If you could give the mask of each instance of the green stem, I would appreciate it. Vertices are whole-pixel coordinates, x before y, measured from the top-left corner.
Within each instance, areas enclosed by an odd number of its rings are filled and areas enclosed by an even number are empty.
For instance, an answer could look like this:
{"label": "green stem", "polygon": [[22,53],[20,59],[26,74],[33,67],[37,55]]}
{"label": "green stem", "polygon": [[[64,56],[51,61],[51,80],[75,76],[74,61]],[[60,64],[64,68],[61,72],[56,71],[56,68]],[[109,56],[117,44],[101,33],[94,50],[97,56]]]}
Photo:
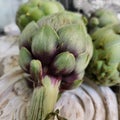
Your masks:
{"label": "green stem", "polygon": [[45,77],[42,81],[43,86],[42,87],[38,87],[34,89],[31,101],[30,102],[30,106],[28,107],[31,107],[27,110],[29,110],[28,113],[28,119],[26,120],[45,120],[46,116],[50,113],[53,112],[55,104],[56,104],[59,92],[59,89],[60,81],[54,81],[54,79],[49,77],[50,76],[45,76]]}

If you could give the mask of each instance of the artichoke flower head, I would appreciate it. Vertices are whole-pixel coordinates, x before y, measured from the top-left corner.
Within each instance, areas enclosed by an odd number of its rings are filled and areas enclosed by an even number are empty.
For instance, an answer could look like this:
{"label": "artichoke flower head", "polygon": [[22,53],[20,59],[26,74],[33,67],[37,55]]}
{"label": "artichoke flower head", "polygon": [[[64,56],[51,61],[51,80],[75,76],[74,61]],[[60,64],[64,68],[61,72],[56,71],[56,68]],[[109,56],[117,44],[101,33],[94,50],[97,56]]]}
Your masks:
{"label": "artichoke flower head", "polygon": [[[76,86],[80,85],[81,82],[84,75],[85,69],[87,66],[92,56],[93,51],[93,47],[91,39],[88,33],[87,34],[86,26],[82,17],[82,15],[75,13],[65,11],[67,12],[61,12],[48,16],[45,17],[36,22],[33,21],[27,25],[20,36],[20,40],[19,44],[20,50],[19,62],[22,69],[33,77],[32,79],[36,78],[35,79],[35,83],[36,81],[37,85],[39,80],[39,84],[42,84],[40,79],[44,78],[46,75],[52,78],[58,79],[61,83],[60,85],[60,89],[63,90],[73,88]],[[38,65],[39,64],[40,68],[36,68],[40,71],[37,78],[33,73],[38,73],[34,71],[34,67],[32,70],[30,66],[34,66],[32,61],[37,61]]]}
{"label": "artichoke flower head", "polygon": [[97,30],[91,35],[93,40],[94,46],[94,50],[93,57],[87,69],[87,74],[92,78],[90,79],[94,81],[98,84],[108,86],[112,86],[120,83],[120,52],[119,54],[120,48],[120,22],[119,24],[115,24],[109,25],[105,27],[101,28]]}
{"label": "artichoke flower head", "polygon": [[97,30],[98,29],[104,27],[108,25],[115,24],[119,23],[119,20],[116,13],[112,10],[105,8],[101,8],[95,11],[95,12],[91,14],[90,18],[87,19],[89,19],[88,22],[89,20],[88,24],[88,28],[90,32],[90,33]]}
{"label": "artichoke flower head", "polygon": [[22,31],[29,22],[33,21],[37,21],[43,17],[49,15],[59,12],[64,11],[64,9],[63,5],[59,2],[55,0],[29,0],[28,2],[21,5],[18,10],[16,16],[16,22],[20,29]]}
{"label": "artichoke flower head", "polygon": [[[30,102],[30,106],[28,114],[28,120],[46,120],[50,118],[53,119],[53,115],[51,117],[51,113],[58,98],[59,91],[62,92],[66,90],[74,88],[78,86],[82,83],[85,70],[92,56],[93,51],[93,47],[91,38],[87,32],[86,27],[85,19],[83,19],[82,15],[75,13],[64,11],[65,12],[61,12],[50,15],[42,18],[38,21],[37,22],[33,21],[28,24],[23,30],[20,36],[19,45],[20,50],[19,59],[19,63],[21,67],[30,77],[29,76],[30,81],[33,81],[35,88],[33,92],[32,98]],[[55,115],[57,112],[53,114]]]}

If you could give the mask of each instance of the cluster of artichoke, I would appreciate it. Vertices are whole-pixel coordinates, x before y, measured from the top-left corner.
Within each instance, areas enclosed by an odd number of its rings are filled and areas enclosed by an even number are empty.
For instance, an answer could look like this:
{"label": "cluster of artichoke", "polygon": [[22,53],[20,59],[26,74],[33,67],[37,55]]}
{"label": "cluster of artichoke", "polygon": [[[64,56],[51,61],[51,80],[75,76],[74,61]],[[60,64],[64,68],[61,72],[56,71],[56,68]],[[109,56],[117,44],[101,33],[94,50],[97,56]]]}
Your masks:
{"label": "cluster of artichoke", "polygon": [[[61,83],[60,88],[63,90],[72,88],[77,85],[78,86],[82,81],[82,77],[83,79],[85,69],[87,66],[92,56],[93,51],[93,47],[91,39],[88,33],[87,32],[86,27],[81,15],[70,12],[60,12],[62,13],[57,13],[43,18],[38,21],[37,23],[33,21],[27,25],[20,36],[20,53],[19,62],[21,67],[25,72],[30,73],[33,78],[37,84],[41,84],[40,79],[45,78],[43,77],[47,75],[53,77],[53,78],[61,80]],[[36,66],[35,68],[39,70],[38,77],[32,74],[35,72],[34,66]]]}
{"label": "cluster of artichoke", "polygon": [[[86,19],[83,15],[76,13],[65,11],[62,5],[56,1],[42,0],[32,0],[27,3],[21,6],[17,13],[16,20],[17,23],[22,32],[20,36],[19,45],[20,51],[19,58],[19,62],[20,66],[30,77],[29,79],[37,86],[33,93],[31,105],[32,105],[31,109],[29,114],[30,118],[29,120],[33,120],[38,114],[42,114],[41,120],[44,120],[46,115],[52,111],[53,107],[56,102],[59,90],[62,91],[77,87],[82,83],[86,68],[87,68],[86,75],[98,84],[110,86],[120,83],[120,53],[119,55],[120,47],[120,24],[118,19],[116,15],[111,11],[102,9],[95,12],[88,20],[88,24],[86,27]],[[49,102],[50,97],[53,99]],[[41,109],[38,109],[40,105]],[[90,36],[88,33],[89,30]]]}
{"label": "cluster of artichoke", "polygon": [[[87,32],[87,27],[90,34],[92,38],[94,46],[94,52],[93,57],[87,69],[87,74],[91,79],[96,81],[96,83],[109,86],[114,85],[120,82],[119,78],[120,76],[119,65],[120,67],[119,51],[120,47],[119,46],[120,37],[119,32],[119,20],[114,12],[110,10],[104,9],[100,9],[94,12],[88,20],[88,24],[86,28],[86,19],[80,14],[69,12],[65,12],[64,8],[59,2],[46,0],[46,1],[39,0],[33,1],[32,0],[27,3],[22,5],[19,9],[16,18],[18,26],[24,30],[20,36],[20,41],[19,43],[21,51],[20,54],[20,65],[26,72],[30,73],[30,67],[33,59],[40,61],[41,67],[41,76],[48,74],[51,76],[59,77],[57,78],[62,79],[61,86],[62,89],[66,89],[71,88],[71,85],[75,86],[73,83],[77,84],[81,82],[84,75],[84,71],[88,64],[92,56],[92,50],[93,52],[92,46],[91,39]],[[55,5],[57,7],[52,7]],[[28,22],[33,21],[30,23]]]}
{"label": "cluster of artichoke", "polygon": [[28,23],[32,21],[37,21],[41,18],[45,16],[53,14],[59,12],[64,11],[64,9],[63,5],[56,1],[44,0],[32,0],[28,1],[28,2],[21,5],[18,10],[16,16],[16,22],[20,29],[23,30]]}

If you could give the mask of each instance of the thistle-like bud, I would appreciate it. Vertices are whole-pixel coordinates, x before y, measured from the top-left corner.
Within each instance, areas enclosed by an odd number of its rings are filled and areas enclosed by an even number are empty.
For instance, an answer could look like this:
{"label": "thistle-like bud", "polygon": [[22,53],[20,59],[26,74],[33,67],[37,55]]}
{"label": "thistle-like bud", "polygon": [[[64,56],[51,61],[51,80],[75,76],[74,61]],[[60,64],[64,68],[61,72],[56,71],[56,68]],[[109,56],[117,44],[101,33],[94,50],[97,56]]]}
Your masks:
{"label": "thistle-like bud", "polygon": [[[87,32],[83,19],[80,14],[76,14],[71,12],[61,12],[43,18],[39,21],[35,23],[36,22],[31,22],[22,32],[21,43],[23,44],[20,46],[26,46],[26,44],[24,44],[24,42],[28,44],[29,44],[29,48],[26,47],[30,52],[33,58],[33,60],[39,60],[41,63],[42,68],[40,66],[40,69],[42,69],[42,77],[46,75],[52,76],[56,78],[57,77],[61,77],[62,84],[66,83],[67,84],[68,82],[69,88],[69,89],[72,88],[72,83],[74,87],[76,83],[81,83],[81,79],[83,78],[85,68],[86,68],[92,56],[93,51],[93,47],[91,39],[88,33]],[[31,67],[35,67],[39,72],[39,67],[36,66],[36,64],[40,64],[38,62],[33,65],[34,61],[33,64],[31,61]],[[65,85],[63,88],[61,84],[60,89],[64,89]],[[36,79],[38,78],[36,77],[35,77],[35,81],[41,81]],[[35,74],[39,74],[35,72],[37,71],[33,71]],[[78,81],[74,83],[74,81]],[[32,72],[32,70],[31,71],[30,75]],[[29,32],[31,31],[32,33]],[[34,75],[33,78],[34,80]]]}
{"label": "thistle-like bud", "polygon": [[43,17],[49,15],[59,12],[64,11],[64,9],[63,5],[59,2],[55,0],[56,1],[51,0],[53,1],[45,0],[29,0],[29,1],[21,5],[18,10],[16,16],[16,23],[19,27],[21,31],[27,26],[27,24],[31,22],[32,21],[37,21]]}
{"label": "thistle-like bud", "polygon": [[94,46],[94,50],[93,57],[90,64],[89,65],[87,69],[87,73],[91,79],[95,81],[96,83],[101,85],[112,86],[120,83],[120,72],[119,68],[120,60],[120,52],[119,54],[120,48],[120,35],[118,34],[120,29],[119,24],[111,24],[113,25],[109,25],[102,28],[100,28],[94,32],[93,31],[92,37],[94,41],[93,40]]}
{"label": "thistle-like bud", "polygon": [[91,14],[91,16],[88,21],[89,21],[88,24],[88,30],[91,34],[92,33],[98,29],[106,26],[114,24],[118,24],[119,22],[119,20],[116,13],[113,11],[109,9],[105,8],[101,8],[95,11],[95,12]]}
{"label": "thistle-like bud", "polygon": [[[32,79],[36,81],[37,83],[35,90],[35,93],[33,93],[33,100],[31,103],[32,107],[31,108],[30,114],[32,113],[29,120],[45,120],[47,114],[48,115],[52,112],[58,96],[59,90],[62,91],[70,89],[77,87],[81,84],[85,69],[87,65],[91,58],[93,49],[92,43],[90,37],[87,32],[85,24],[80,14],[76,14],[71,12],[60,12],[62,13],[57,13],[50,16],[45,17],[36,23],[39,28],[32,33],[30,34],[29,30],[29,25],[32,26],[29,23],[26,29],[28,28],[27,32],[29,33],[28,37],[26,33],[26,35],[24,38],[28,41],[30,40],[29,44],[30,48],[28,49],[32,55],[33,59],[29,64],[30,64],[30,69],[29,73],[30,73]],[[39,94],[39,89],[37,92],[36,90],[37,86],[38,86],[41,85],[41,94]],[[25,32],[24,30],[22,31]]]}

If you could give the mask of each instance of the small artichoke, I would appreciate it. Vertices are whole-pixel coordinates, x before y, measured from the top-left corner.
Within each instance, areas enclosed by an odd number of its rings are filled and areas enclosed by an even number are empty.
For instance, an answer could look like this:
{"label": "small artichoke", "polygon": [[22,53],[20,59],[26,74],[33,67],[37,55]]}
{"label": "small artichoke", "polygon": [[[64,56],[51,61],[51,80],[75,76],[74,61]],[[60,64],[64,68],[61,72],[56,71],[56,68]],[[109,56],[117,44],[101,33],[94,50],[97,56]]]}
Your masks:
{"label": "small artichoke", "polygon": [[18,10],[16,16],[16,22],[20,29],[21,30],[23,30],[26,25],[30,22],[33,21],[37,21],[41,18],[48,15],[55,13],[60,12],[64,10],[64,8],[61,3],[57,2],[58,1],[42,0],[32,0],[28,1],[28,2],[21,5]]}
{"label": "small artichoke", "polygon": [[112,86],[120,83],[120,52],[119,54],[120,48],[120,24],[111,24],[113,25],[108,25],[105,27],[99,29],[92,33],[94,34],[90,35],[92,36],[94,46],[94,50],[93,57],[87,69],[87,73],[92,79],[93,80],[98,84],[108,86]]}
{"label": "small artichoke", "polygon": [[[84,75],[85,68],[86,68],[92,56],[93,51],[93,47],[91,39],[88,33],[87,32],[86,27],[81,15],[75,13],[69,12],[63,12],[59,13],[56,13],[56,14],[45,17],[39,20],[37,23],[33,21],[27,25],[20,36],[20,51],[19,62],[21,67],[25,72],[33,74],[31,75],[33,79],[38,77],[34,76],[37,74],[33,66],[35,60],[39,67],[35,66],[38,71],[40,71],[39,75],[40,79],[42,74],[42,78],[47,75],[57,79],[57,78],[61,79],[61,83],[60,88],[62,90],[69,89],[79,85],[82,81],[82,79]],[[39,81],[35,80],[36,83],[43,84]],[[31,68],[32,65],[32,70]]]}
{"label": "small artichoke", "polygon": [[97,30],[99,28],[101,28],[111,24],[115,24],[119,23],[119,20],[116,13],[113,11],[109,9],[102,8],[97,10],[93,13],[92,12],[90,19],[89,17],[89,22],[88,27],[90,32]]}

